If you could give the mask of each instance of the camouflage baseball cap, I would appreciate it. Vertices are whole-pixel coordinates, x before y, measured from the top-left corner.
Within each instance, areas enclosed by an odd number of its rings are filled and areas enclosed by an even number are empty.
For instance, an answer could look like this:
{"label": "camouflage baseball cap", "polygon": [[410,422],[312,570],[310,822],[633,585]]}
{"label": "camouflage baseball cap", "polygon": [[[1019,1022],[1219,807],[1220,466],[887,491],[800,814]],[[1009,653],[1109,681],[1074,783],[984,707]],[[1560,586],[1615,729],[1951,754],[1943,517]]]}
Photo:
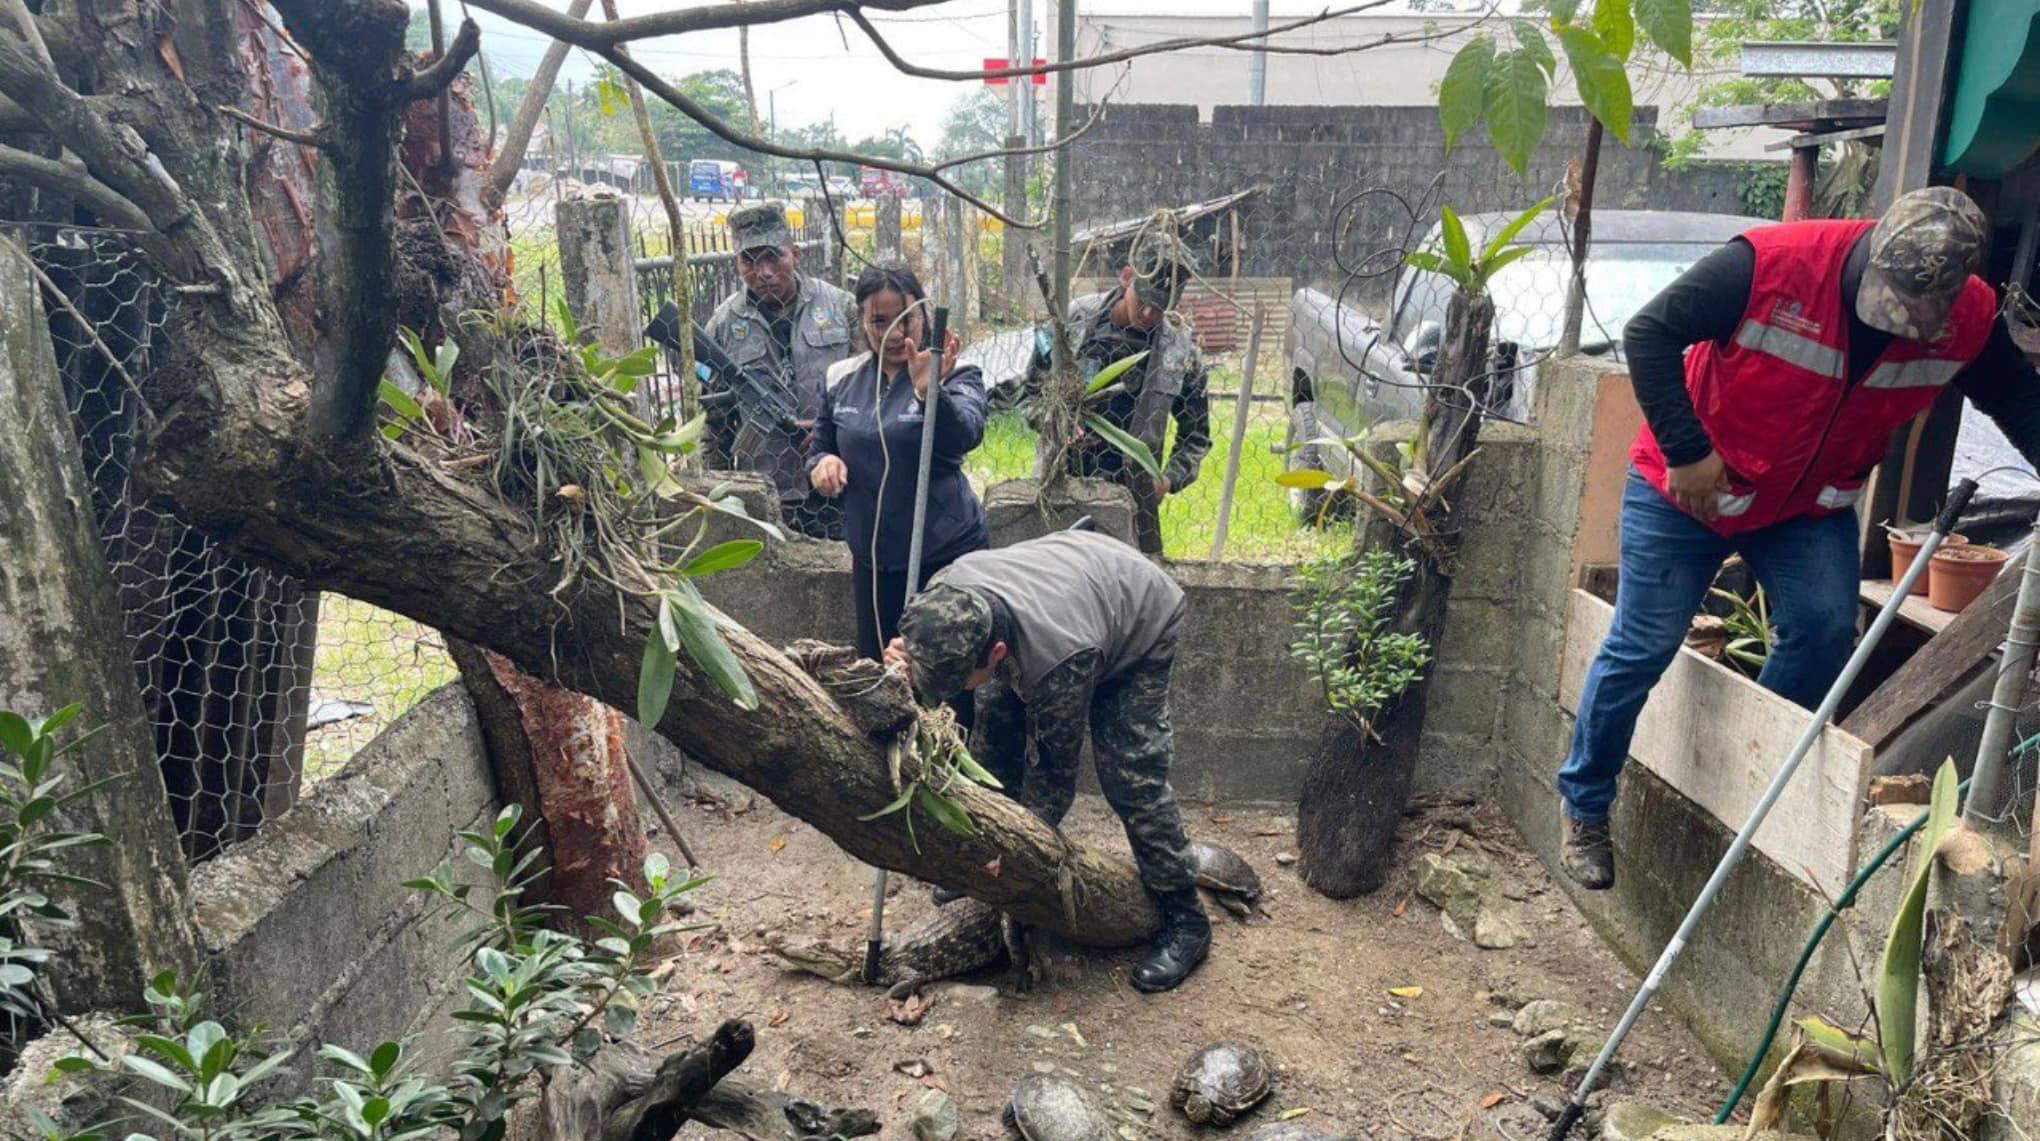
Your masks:
{"label": "camouflage baseball cap", "polygon": [[760,247],[783,248],[793,243],[783,204],[776,202],[764,202],[729,211],[727,222],[736,249],[740,252]]}
{"label": "camouflage baseball cap", "polygon": [[1127,261],[1134,271],[1133,287],[1138,300],[1164,310],[1174,308],[1182,289],[1197,269],[1195,258],[1176,236],[1156,228],[1136,238]]}
{"label": "camouflage baseball cap", "polygon": [[992,633],[993,615],[989,602],[974,591],[938,582],[919,593],[904,607],[898,630],[913,664],[911,682],[922,701],[932,704],[944,701],[964,690],[967,678],[979,662],[986,638]]}
{"label": "camouflage baseball cap", "polygon": [[1931,187],[1902,194],[1885,213],[1870,235],[1869,263],[1862,276],[1856,301],[1857,313],[1867,325],[1913,341],[1931,341],[1941,336],[1953,307],[1971,275],[1981,267],[1987,224],[1981,209],[1964,193],[1949,187]]}

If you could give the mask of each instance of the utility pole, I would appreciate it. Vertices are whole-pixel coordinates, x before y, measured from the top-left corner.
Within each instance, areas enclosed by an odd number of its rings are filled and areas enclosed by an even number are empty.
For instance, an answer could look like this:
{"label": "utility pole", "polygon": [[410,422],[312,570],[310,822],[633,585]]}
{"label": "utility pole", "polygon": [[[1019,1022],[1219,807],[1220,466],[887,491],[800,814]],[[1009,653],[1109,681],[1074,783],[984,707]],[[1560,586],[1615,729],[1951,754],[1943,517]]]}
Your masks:
{"label": "utility pole", "polygon": [[[1001,298],[1008,317],[1017,317],[1023,312],[1026,286],[1026,238],[1018,227],[1007,225],[1002,232],[1002,281]],[[1008,217],[1017,219],[1027,217],[1027,155],[1009,153],[1004,160],[1003,204]],[[1009,77],[1007,85],[1007,129],[1004,143],[1008,150],[1018,150],[1026,146],[1021,109],[1023,102],[1032,100],[1031,76]],[[1024,0],[1009,0],[1008,59],[1013,67],[1032,62],[1022,54],[1021,11]]]}
{"label": "utility pole", "polygon": [[[1054,190],[1052,298],[1050,320],[1054,331],[1052,355],[1053,381],[1075,405],[1077,380],[1071,332],[1067,326],[1072,266],[1071,175],[1069,150],[1065,148],[1054,155]],[[1055,137],[1062,140],[1073,129],[1074,111],[1073,71],[1059,71],[1054,76],[1056,99]],[[1064,63],[1075,58],[1075,0],[1058,0],[1056,60]],[[1039,472],[1049,488],[1060,483],[1060,472]],[[1061,462],[1060,450],[1068,441],[1056,440],[1049,456],[1059,466]]]}
{"label": "utility pole", "polygon": [[[1264,106],[1266,102],[1266,81],[1267,55],[1265,51],[1266,39],[1255,40],[1255,49],[1250,56],[1250,86],[1249,103],[1254,106]],[[1252,9],[1253,29],[1264,34],[1270,26],[1270,0],[1253,0]]]}
{"label": "utility pole", "polygon": [[[1039,145],[1037,104],[1031,83],[1032,76],[1019,77],[1022,89],[1018,96],[1021,107],[1021,131],[1030,147]],[[1019,33],[1018,58],[1030,66],[1037,53],[1035,38],[1033,0],[1018,0],[1019,12]]]}

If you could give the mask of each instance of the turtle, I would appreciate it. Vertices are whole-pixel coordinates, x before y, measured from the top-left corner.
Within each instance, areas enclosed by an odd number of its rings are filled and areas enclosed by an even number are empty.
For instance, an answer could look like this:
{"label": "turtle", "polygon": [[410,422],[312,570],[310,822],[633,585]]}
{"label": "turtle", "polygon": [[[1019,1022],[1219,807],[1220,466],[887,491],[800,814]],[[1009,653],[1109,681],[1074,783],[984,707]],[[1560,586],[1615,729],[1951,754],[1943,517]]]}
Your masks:
{"label": "turtle", "polygon": [[1197,1051],[1185,1062],[1171,1090],[1170,1103],[1193,1123],[1227,1126],[1261,1102],[1271,1091],[1271,1074],[1265,1061],[1255,1048],[1230,1041],[1211,1044]]}
{"label": "turtle", "polygon": [[1255,913],[1262,893],[1261,880],[1248,862],[1235,851],[1224,846],[1200,840],[1191,842],[1190,851],[1193,874],[1197,886],[1210,892],[1215,901],[1243,921]]}
{"label": "turtle", "polygon": [[1105,1119],[1095,1108],[1076,1083],[1061,1076],[1030,1074],[1020,1079],[1002,1116],[1005,1125],[1026,1141],[1112,1141],[1112,1134]]}
{"label": "turtle", "polygon": [[1328,1132],[1296,1121],[1284,1121],[1265,1124],[1246,1136],[1245,1141],[1357,1141],[1354,1134],[1339,1132]]}

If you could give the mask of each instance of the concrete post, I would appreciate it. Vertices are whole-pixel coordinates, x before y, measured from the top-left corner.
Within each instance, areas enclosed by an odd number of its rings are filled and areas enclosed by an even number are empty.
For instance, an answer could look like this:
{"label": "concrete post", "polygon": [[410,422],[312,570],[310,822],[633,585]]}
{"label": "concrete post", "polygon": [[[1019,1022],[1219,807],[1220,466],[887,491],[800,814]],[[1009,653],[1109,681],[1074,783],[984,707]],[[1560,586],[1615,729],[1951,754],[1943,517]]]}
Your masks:
{"label": "concrete post", "polygon": [[948,199],[922,200],[920,277],[932,307],[946,307],[950,306],[953,259],[950,254],[947,216],[953,204]]}
{"label": "concrete post", "polygon": [[57,953],[46,974],[66,1010],[134,1008],[145,981],[166,969],[190,979],[198,961],[185,867],[154,746],[150,720],[142,704],[113,579],[92,523],[90,489],[57,372],[47,324],[27,258],[16,245],[0,243],[0,420],[14,427],[0,436],[0,520],[0,604],[0,708],[38,719],[74,702],[85,709],[59,743],[92,727],[106,727],[99,738],[72,756],[69,788],[102,782],[61,813],[61,829],[100,832],[113,840],[106,848],[70,848],[59,870],[98,881],[104,888],[50,884],[45,889],[80,920],[74,931],[36,934]]}
{"label": "concrete post", "polygon": [[887,193],[879,197],[876,204],[875,234],[876,260],[883,262],[900,260],[902,256],[902,200],[893,194]]}
{"label": "concrete post", "polygon": [[950,304],[953,326],[961,335],[966,329],[969,320],[976,315],[972,307],[975,281],[977,227],[975,213],[967,204],[959,200],[952,204],[948,219],[951,239],[949,245],[952,259]]}
{"label": "concrete post", "polygon": [[585,336],[611,355],[622,355],[638,348],[643,320],[638,302],[628,209],[624,198],[605,191],[586,197],[560,200],[556,210],[556,228],[566,300]]}
{"label": "concrete post", "polygon": [[[1250,57],[1250,81],[1249,103],[1254,106],[1263,106],[1266,102],[1266,84],[1267,56],[1265,51],[1256,50]],[[1251,11],[1254,31],[1266,32],[1270,24],[1270,0],[1253,0]],[[1266,47],[1266,38],[1254,41],[1256,47]]]}

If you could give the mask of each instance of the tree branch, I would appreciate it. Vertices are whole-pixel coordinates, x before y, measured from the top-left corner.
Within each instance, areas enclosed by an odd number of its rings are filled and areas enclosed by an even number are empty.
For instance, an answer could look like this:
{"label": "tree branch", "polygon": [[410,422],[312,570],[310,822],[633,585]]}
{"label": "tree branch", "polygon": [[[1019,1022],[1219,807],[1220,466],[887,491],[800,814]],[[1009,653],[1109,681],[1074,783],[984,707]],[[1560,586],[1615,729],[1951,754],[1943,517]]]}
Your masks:
{"label": "tree branch", "polygon": [[332,145],[324,126],[308,130],[295,129],[268,122],[238,108],[226,105],[215,108],[219,113],[262,133],[305,147],[323,149]]}
{"label": "tree branch", "polygon": [[45,190],[71,197],[111,226],[138,231],[152,231],[153,227],[147,215],[141,208],[113,189],[94,178],[85,169],[9,147],[0,147],[0,173]]}
{"label": "tree branch", "polygon": [[[1202,37],[1181,37],[1097,55],[1033,66],[970,70],[937,69],[914,64],[900,55],[856,6],[849,7],[845,12],[896,70],[915,77],[954,81],[1023,77],[1097,68],[1145,56],[1208,46],[1229,47],[1385,6],[1395,0],[1367,0],[1367,2],[1302,18],[1262,30],[1222,36]],[[1250,45],[1241,50],[1278,52],[1284,49],[1267,45]],[[1333,54],[1380,45],[1370,42],[1347,49],[1323,49]]]}
{"label": "tree branch", "polygon": [[398,102],[408,103],[436,95],[453,82],[479,50],[481,30],[472,18],[465,20],[447,52],[426,68],[413,72],[400,83]]}
{"label": "tree branch", "polygon": [[1048,153],[1069,146],[1089,132],[1101,120],[1107,105],[1102,101],[1092,107],[1086,120],[1066,136],[1030,147],[988,150],[942,160],[936,164],[933,169],[940,171],[975,162],[1010,156],[1021,156]]}
{"label": "tree branch", "polygon": [[[507,194],[521,166],[537,124],[543,114],[559,72],[571,47],[567,42],[555,39],[548,47],[533,76],[509,128],[503,145],[498,151],[487,176],[487,183],[500,196]],[[572,0],[565,16],[578,20],[592,6],[593,0]]]}
{"label": "tree branch", "polygon": [[591,51],[603,52],[609,46],[646,38],[785,21],[812,15],[867,9],[898,12],[939,5],[947,0],[762,0],[665,11],[602,24],[582,20],[529,0],[467,0],[468,5]]}
{"label": "tree branch", "polygon": [[134,129],[116,125],[60,79],[21,36],[0,34],[0,91],[36,119],[64,149],[80,158],[93,177],[139,211],[148,225],[135,228],[154,232],[144,243],[166,274],[181,283],[218,283],[237,309],[247,303],[251,295],[218,233]]}

